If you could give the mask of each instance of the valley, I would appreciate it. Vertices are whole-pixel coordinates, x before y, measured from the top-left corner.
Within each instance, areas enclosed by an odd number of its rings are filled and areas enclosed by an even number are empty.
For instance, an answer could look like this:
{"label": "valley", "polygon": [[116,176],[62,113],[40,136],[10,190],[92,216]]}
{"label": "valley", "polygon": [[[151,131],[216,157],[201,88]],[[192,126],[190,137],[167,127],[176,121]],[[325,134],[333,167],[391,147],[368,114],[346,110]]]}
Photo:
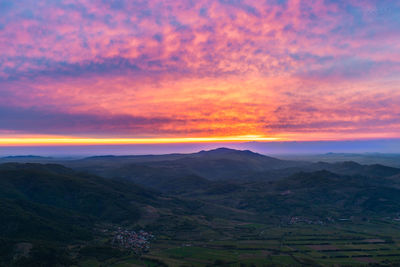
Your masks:
{"label": "valley", "polygon": [[6,266],[40,266],[44,262],[56,266],[293,266],[313,265],[317,266],[378,264],[392,266],[400,263],[400,169],[378,164],[365,165],[350,161],[330,163],[326,162],[286,161],[254,153],[223,148],[191,154],[177,154],[154,156],[107,156],[68,160],[28,158],[0,164],[0,218],[2,222],[0,229],[1,265]]}

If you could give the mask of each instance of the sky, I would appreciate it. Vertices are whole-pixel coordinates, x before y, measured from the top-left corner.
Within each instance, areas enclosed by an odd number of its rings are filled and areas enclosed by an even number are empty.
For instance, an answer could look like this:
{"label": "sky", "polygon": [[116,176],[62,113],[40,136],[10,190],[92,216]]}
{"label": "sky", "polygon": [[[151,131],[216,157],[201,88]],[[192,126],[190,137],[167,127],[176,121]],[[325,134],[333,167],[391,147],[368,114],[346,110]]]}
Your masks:
{"label": "sky", "polygon": [[391,0],[150,0],[0,0],[0,145],[7,146],[17,145],[179,143],[230,141],[294,141],[395,139],[400,137],[400,2]]}

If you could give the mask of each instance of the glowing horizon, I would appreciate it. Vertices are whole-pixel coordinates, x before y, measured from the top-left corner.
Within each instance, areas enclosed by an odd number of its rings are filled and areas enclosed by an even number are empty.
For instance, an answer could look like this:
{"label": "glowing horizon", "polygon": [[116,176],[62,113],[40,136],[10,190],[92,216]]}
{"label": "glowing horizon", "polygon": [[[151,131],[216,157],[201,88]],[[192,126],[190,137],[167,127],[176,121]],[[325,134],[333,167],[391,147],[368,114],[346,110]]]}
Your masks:
{"label": "glowing horizon", "polygon": [[41,138],[0,138],[0,146],[31,145],[98,145],[121,144],[167,144],[186,143],[231,142],[258,141],[282,141],[281,139],[268,137],[256,136],[229,136],[227,137],[194,137],[172,138],[69,138],[63,137]]}
{"label": "glowing horizon", "polygon": [[[366,135],[361,137],[357,136],[357,138],[350,136],[344,139],[332,138],[328,136],[322,136],[318,134],[319,138],[317,139],[312,136],[307,139],[299,139],[295,137],[288,136],[274,137],[268,137],[260,135],[227,136],[209,137],[189,137],[139,138],[96,138],[74,137],[46,136],[48,137],[0,137],[0,147],[15,146],[52,146],[99,145],[109,145],[156,144],[179,144],[212,143],[224,143],[265,142],[299,142],[322,141],[343,141],[366,140],[378,140],[372,135]],[[388,135],[383,138],[389,140],[398,139],[396,135]]]}

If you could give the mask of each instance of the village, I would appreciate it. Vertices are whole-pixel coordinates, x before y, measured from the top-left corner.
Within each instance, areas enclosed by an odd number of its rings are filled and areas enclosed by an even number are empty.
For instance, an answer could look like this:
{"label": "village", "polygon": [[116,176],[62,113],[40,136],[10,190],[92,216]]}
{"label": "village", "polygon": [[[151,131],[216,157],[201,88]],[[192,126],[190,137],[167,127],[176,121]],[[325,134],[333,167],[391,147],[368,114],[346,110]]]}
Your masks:
{"label": "village", "polygon": [[140,254],[147,253],[150,248],[150,241],[154,239],[154,235],[148,232],[141,230],[137,231],[132,231],[128,230],[118,227],[114,234],[112,241],[112,246],[117,248],[130,250],[136,254]]}

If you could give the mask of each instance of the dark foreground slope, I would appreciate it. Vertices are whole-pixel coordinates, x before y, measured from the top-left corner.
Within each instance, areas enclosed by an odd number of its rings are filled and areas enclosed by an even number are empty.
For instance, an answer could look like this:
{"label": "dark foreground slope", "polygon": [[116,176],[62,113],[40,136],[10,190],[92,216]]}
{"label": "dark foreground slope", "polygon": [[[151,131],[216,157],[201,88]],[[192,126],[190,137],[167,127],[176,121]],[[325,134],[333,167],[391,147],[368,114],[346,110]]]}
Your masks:
{"label": "dark foreground slope", "polygon": [[155,203],[157,197],[155,193],[142,189],[127,181],[119,181],[106,179],[90,175],[83,175],[59,165],[19,164],[2,164],[0,168],[0,192],[1,210],[0,214],[2,223],[0,227],[1,235],[7,237],[25,237],[29,236],[33,238],[50,237],[55,239],[78,238],[88,238],[88,233],[82,234],[84,228],[99,220],[114,222],[120,222],[126,220],[135,221],[139,219],[140,215],[139,207],[141,203]]}
{"label": "dark foreground slope", "polygon": [[[96,228],[99,224],[126,225],[133,225],[144,216],[149,206],[153,210],[165,210],[172,213],[176,213],[175,208],[181,211],[187,209],[183,203],[170,198],[164,198],[158,193],[144,189],[128,181],[101,178],[96,176],[79,173],[60,165],[50,164],[45,165],[37,164],[28,164],[9,163],[0,165],[0,265],[10,266],[19,244],[27,244],[35,249],[42,248],[46,251],[58,247],[84,242],[92,242],[98,235]],[[53,266],[50,262],[39,266]]]}
{"label": "dark foreground slope", "polygon": [[[111,258],[120,254],[111,247],[112,232],[121,227],[125,229],[139,228],[174,237],[184,238],[204,235],[202,230],[207,224],[203,216],[208,216],[232,220],[248,218],[248,214],[217,204],[209,204],[193,199],[176,198],[175,196],[166,196],[151,190],[142,188],[127,180],[104,178],[90,174],[81,173],[57,164],[6,163],[0,165],[0,266],[67,266],[71,263],[87,257]],[[204,179],[195,177],[189,181],[198,181],[193,185],[200,185],[195,187],[185,179],[175,179],[175,184],[164,184],[172,188],[178,187],[195,190],[201,188]],[[98,243],[103,247],[97,249]]]}

